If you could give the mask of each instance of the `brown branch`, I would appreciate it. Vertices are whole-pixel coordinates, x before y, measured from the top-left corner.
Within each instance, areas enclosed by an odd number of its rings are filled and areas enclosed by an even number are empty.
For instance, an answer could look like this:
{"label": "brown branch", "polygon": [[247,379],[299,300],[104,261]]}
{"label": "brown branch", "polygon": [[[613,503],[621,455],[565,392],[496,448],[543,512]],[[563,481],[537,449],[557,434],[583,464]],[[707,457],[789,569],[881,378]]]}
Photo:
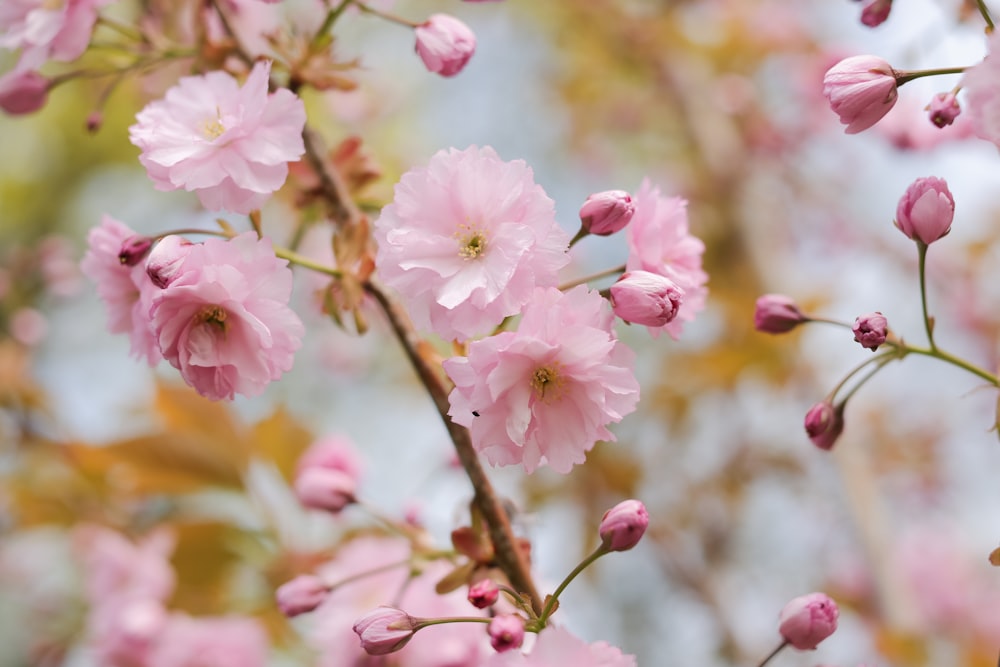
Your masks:
{"label": "brown branch", "polygon": [[368,281],[365,288],[381,305],[416,372],[430,395],[444,423],[453,442],[460,461],[474,489],[473,503],[486,521],[493,546],[498,567],[506,574],[515,590],[530,596],[532,606],[536,614],[541,612],[543,602],[534,584],[526,558],[516,544],[508,515],[485,472],[473,447],[468,429],[453,422],[447,414],[449,409],[448,390],[442,379],[418,351],[422,341],[415,331],[405,311],[378,286]]}

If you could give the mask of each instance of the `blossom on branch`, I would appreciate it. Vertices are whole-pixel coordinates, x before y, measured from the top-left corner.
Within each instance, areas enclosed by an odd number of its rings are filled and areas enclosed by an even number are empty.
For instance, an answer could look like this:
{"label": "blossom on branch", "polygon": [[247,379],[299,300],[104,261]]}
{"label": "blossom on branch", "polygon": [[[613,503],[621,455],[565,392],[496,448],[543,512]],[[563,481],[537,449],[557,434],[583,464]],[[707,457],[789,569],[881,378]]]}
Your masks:
{"label": "blossom on branch", "polygon": [[600,295],[580,285],[565,294],[554,288],[536,289],[516,332],[506,332],[470,343],[467,357],[455,357],[444,362],[444,369],[456,385],[449,397],[451,420],[470,429],[474,447],[493,465],[521,464],[529,474],[545,463],[558,473],[568,473],[572,466],[583,462],[596,441],[616,439],[606,426],[634,410],[639,397],[639,386],[632,369],[634,352],[616,340],[611,330],[612,317]]}
{"label": "blossom on branch", "polygon": [[640,270],[669,278],[683,294],[683,301],[672,320],[661,326],[647,328],[655,338],[664,330],[674,339],[678,338],[685,322],[693,320],[696,313],[703,310],[707,293],[706,284],[708,277],[702,268],[702,257],[705,247],[701,240],[690,234],[686,211],[687,201],[678,197],[665,197],[646,179],[634,197],[635,212],[630,224],[625,230],[629,251],[626,267],[629,272]]}
{"label": "blossom on branch", "polygon": [[67,62],[78,59],[87,48],[97,17],[97,9],[113,0],[67,0],[55,3],[45,0],[3,0],[0,4],[0,48],[13,50],[22,49],[18,68],[37,68],[50,59]]}
{"label": "blossom on branch", "polygon": [[286,180],[289,162],[297,161],[305,151],[302,136],[306,116],[303,102],[287,88],[268,93],[270,62],[264,61],[256,64],[242,87],[226,72],[216,71],[200,76],[184,77],[159,100],[148,104],[137,116],[137,123],[130,127],[130,141],[141,149],[140,160],[157,189],[166,191],[180,189],[196,192],[203,206],[210,210],[224,210],[244,214],[260,207]]}
{"label": "blossom on branch", "polygon": [[144,265],[140,263],[130,266],[121,262],[120,255],[125,243],[138,235],[123,223],[105,214],[100,225],[88,233],[88,249],[81,263],[81,271],[96,283],[98,295],[105,304],[108,320],[108,327],[111,333],[129,333],[132,355],[146,360],[150,366],[156,365],[162,357],[152,329],[150,314],[153,297],[158,290],[147,276]]}
{"label": "blossom on branch", "polygon": [[434,332],[446,339],[464,340],[489,332],[506,317],[519,313],[538,287],[556,286],[558,270],[568,263],[568,236],[555,222],[554,203],[534,181],[532,171],[522,159],[504,163],[491,147],[471,147],[462,151],[452,149],[436,153],[425,167],[411,170],[396,184],[394,202],[384,208],[373,230],[378,243],[377,271],[386,284],[400,292],[417,326]]}
{"label": "blossom on branch", "polygon": [[230,240],[210,239],[202,244],[193,245],[184,257],[168,287],[155,295],[151,312],[154,329],[163,355],[200,394],[214,400],[233,397],[237,393],[247,396],[259,395],[269,382],[277,379],[292,366],[294,353],[300,346],[304,328],[298,317],[287,305],[292,290],[292,274],[284,260],[275,257],[270,241],[248,232]]}

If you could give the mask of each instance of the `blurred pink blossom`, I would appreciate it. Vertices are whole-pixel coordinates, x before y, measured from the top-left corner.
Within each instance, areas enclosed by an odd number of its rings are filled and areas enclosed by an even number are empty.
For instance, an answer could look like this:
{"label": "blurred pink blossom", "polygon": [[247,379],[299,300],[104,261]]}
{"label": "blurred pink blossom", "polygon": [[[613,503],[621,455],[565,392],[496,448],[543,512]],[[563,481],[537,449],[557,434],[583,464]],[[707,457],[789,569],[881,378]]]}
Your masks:
{"label": "blurred pink blossom", "polygon": [[581,285],[563,294],[557,288],[538,288],[524,311],[517,332],[506,332],[470,343],[467,357],[455,357],[444,362],[444,369],[456,385],[449,397],[451,420],[470,428],[474,446],[493,465],[521,464],[529,474],[545,463],[557,472],[566,474],[575,464],[583,463],[586,454],[598,440],[616,439],[606,426],[634,410],[640,393],[632,368],[634,353],[615,339],[611,329],[612,316],[601,296]]}
{"label": "blurred pink blossom", "polygon": [[16,68],[0,77],[0,109],[11,115],[20,115],[32,113],[43,108],[47,101],[50,81],[36,71]]}
{"label": "blurred pink blossom", "polygon": [[176,612],[170,615],[145,667],[200,667],[207,665],[214,667],[265,667],[268,663],[269,641],[266,629],[257,619],[237,616],[217,617],[193,617]]}
{"label": "blurred pink blossom", "polygon": [[965,95],[967,112],[976,135],[1000,146],[1000,59],[996,55],[1000,48],[1000,34],[994,30],[987,40],[988,54],[981,63],[967,69],[963,74],[960,85]]}
{"label": "blurred pink blossom", "polygon": [[288,305],[292,287],[292,275],[285,260],[276,258],[269,239],[259,239],[255,233],[248,232],[229,240],[213,239],[192,246],[169,286],[155,295],[152,310],[153,324],[164,358],[180,371],[184,380],[201,394],[214,400],[231,399],[237,393],[247,396],[260,395],[267,385],[292,367],[295,352],[300,346],[305,327]]}
{"label": "blurred pink blossom", "polygon": [[508,316],[517,314],[531,297],[535,287],[556,286],[558,270],[570,262],[567,254],[568,236],[556,223],[553,202],[534,181],[532,171],[522,159],[504,163],[492,148],[471,147],[462,151],[452,149],[434,154],[427,166],[408,171],[396,186],[394,202],[384,208],[374,227],[378,244],[377,269],[384,282],[401,293],[416,324],[447,339],[463,340],[488,332]]}
{"label": "blurred pink blossom", "polygon": [[86,572],[85,580],[87,596],[92,604],[97,604],[119,596],[141,597],[164,602],[174,590],[175,575],[169,561],[175,542],[173,535],[168,530],[156,530],[135,543],[115,531],[95,524],[84,524],[74,529],[73,536],[74,545]]}
{"label": "blurred pink blossom", "polygon": [[495,654],[481,667],[551,667],[556,665],[578,667],[637,667],[636,656],[623,654],[621,650],[602,641],[589,644],[571,634],[562,627],[551,626],[539,633],[530,653],[526,655],[517,651],[511,651]]}
{"label": "blurred pink blossom", "polygon": [[684,322],[692,321],[697,313],[704,308],[707,291],[705,286],[708,276],[702,268],[702,256],[705,247],[701,240],[690,234],[686,210],[687,202],[679,197],[665,197],[646,178],[634,198],[635,214],[625,232],[630,253],[626,265],[628,271],[642,270],[667,277],[682,291],[684,298],[675,318],[661,327],[649,327],[650,333],[656,338],[662,330],[675,339],[681,334]]}
{"label": "blurred pink blossom", "polygon": [[21,56],[18,67],[33,69],[38,67],[48,60],[71,61],[81,56],[88,46],[95,23],[99,7],[109,4],[114,0],[67,0],[55,3],[44,0],[4,0],[0,5],[0,48],[14,50],[21,49]]}
{"label": "blurred pink blossom", "polygon": [[104,303],[107,313],[109,330],[113,333],[130,333],[132,355],[147,360],[151,367],[161,360],[160,350],[153,332],[150,314],[154,294],[158,291],[147,276],[143,265],[125,266],[118,259],[123,242],[137,234],[119,220],[104,215],[100,226],[91,229],[88,235],[88,249],[80,265],[84,274],[96,283],[98,294]]}
{"label": "blurred pink blossom", "polygon": [[260,207],[286,180],[289,162],[298,160],[304,152],[302,132],[306,118],[303,102],[285,87],[268,94],[270,61],[256,63],[242,88],[227,72],[214,71],[201,76],[185,77],[166,93],[165,98],[148,104],[136,117],[137,122],[130,127],[130,140],[141,149],[140,160],[158,190],[183,189],[196,192],[203,206],[210,210],[225,210],[244,214]]}

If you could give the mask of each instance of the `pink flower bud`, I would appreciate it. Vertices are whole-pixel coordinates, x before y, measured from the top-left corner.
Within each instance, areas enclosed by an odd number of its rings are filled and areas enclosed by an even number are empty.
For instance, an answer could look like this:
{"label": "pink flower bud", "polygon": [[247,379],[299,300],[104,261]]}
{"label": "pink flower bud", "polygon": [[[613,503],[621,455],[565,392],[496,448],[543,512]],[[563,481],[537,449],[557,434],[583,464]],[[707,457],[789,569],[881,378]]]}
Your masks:
{"label": "pink flower bud", "polygon": [[46,104],[50,81],[34,70],[19,70],[15,69],[0,77],[0,108],[12,115],[21,115],[36,112]]}
{"label": "pink flower bud", "polygon": [[858,317],[852,329],[855,341],[859,343],[865,348],[870,349],[874,352],[881,345],[885,342],[888,332],[887,319],[878,311]]}
{"label": "pink flower bud", "polygon": [[890,13],[892,5],[892,0],[866,0],[865,4],[862,10],[861,17],[862,24],[869,27],[875,27],[882,24],[888,17]]}
{"label": "pink flower bud", "polygon": [[134,266],[144,259],[152,246],[154,240],[145,236],[135,235],[124,240],[118,255],[119,262],[123,265],[130,266]]}
{"label": "pink flower bud", "polygon": [[649,515],[644,505],[640,501],[632,499],[623,501],[607,511],[604,515],[600,524],[599,532],[604,548],[610,551],[624,551],[633,548],[641,539],[649,523]]}
{"label": "pink flower bud", "polygon": [[279,587],[276,592],[277,605],[283,614],[290,617],[313,611],[325,600],[329,592],[327,584],[317,576],[311,575],[300,575]]}
{"label": "pink flower bud", "polygon": [[845,132],[851,135],[872,127],[895,105],[898,95],[895,72],[888,62],[875,56],[862,55],[846,58],[828,70],[824,77],[824,94],[828,99],[832,109],[840,118],[841,123],[847,125]]}
{"label": "pink flower bud", "polygon": [[930,120],[936,127],[943,128],[952,124],[962,111],[954,92],[947,93],[939,93],[934,96],[927,108]]}
{"label": "pink flower bud", "polygon": [[816,592],[793,599],[781,610],[779,618],[780,622],[779,631],[783,638],[793,647],[800,650],[814,650],[820,642],[834,633],[837,628],[837,620],[840,613],[835,602],[825,594]]}
{"label": "pink flower bud", "polygon": [[362,648],[370,655],[384,655],[400,650],[412,637],[417,628],[416,620],[401,610],[386,606],[381,606],[354,622],[353,630],[360,638]]}
{"label": "pink flower bud", "polygon": [[950,230],[954,215],[955,202],[945,180],[934,177],[918,178],[908,187],[898,204],[894,223],[908,238],[928,245],[948,234]]}
{"label": "pink flower bud", "polygon": [[809,321],[808,317],[801,312],[795,302],[789,297],[777,294],[765,294],[758,298],[755,305],[754,326],[756,330],[765,333],[778,334],[790,331],[802,323]]}
{"label": "pink flower bud", "polygon": [[661,327],[669,323],[676,317],[683,300],[683,292],[673,281],[664,276],[641,270],[636,270],[625,273],[610,289],[611,300],[615,315],[627,322],[652,327]]}
{"label": "pink flower bud", "polygon": [[466,24],[454,17],[446,14],[433,14],[422,24],[415,29],[416,41],[416,51],[428,70],[446,77],[454,76],[462,70],[475,51],[476,43],[475,35]]}
{"label": "pink flower bud", "polygon": [[88,115],[85,125],[88,132],[94,134],[98,132],[103,124],[104,117],[100,111],[95,111]]}
{"label": "pink flower bud", "polygon": [[807,413],[805,419],[805,429],[812,442],[821,449],[830,450],[844,429],[843,410],[843,403],[836,406],[826,400],[813,406]]}
{"label": "pink flower bud", "polygon": [[193,246],[191,242],[181,236],[170,235],[161,239],[151,250],[146,262],[146,272],[150,279],[157,287],[164,289],[176,278],[181,265]]}
{"label": "pink flower bud", "polygon": [[483,579],[469,586],[468,595],[468,599],[471,604],[479,609],[484,609],[489,607],[497,602],[499,595],[499,588],[495,581],[491,579]]}
{"label": "pink flower bud", "polygon": [[356,483],[353,477],[339,470],[312,466],[305,469],[298,474],[294,483],[294,491],[300,502],[304,507],[338,513],[355,500]]}
{"label": "pink flower bud", "polygon": [[488,630],[492,647],[498,652],[503,652],[521,647],[524,639],[524,619],[516,614],[502,614],[493,618],[488,625]]}
{"label": "pink flower bud", "polygon": [[588,233],[601,236],[610,235],[623,229],[631,220],[635,211],[635,206],[629,193],[621,190],[611,190],[589,195],[581,208],[579,214],[583,228]]}

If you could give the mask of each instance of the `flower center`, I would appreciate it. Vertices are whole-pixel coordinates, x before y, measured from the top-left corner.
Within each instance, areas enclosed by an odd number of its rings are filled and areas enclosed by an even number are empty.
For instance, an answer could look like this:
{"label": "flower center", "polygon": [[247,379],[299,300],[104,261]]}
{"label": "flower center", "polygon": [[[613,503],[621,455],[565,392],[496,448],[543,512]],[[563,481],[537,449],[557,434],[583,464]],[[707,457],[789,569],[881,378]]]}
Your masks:
{"label": "flower center", "polygon": [[49,11],[59,11],[63,9],[65,5],[65,0],[44,0],[41,4],[42,9]]}
{"label": "flower center", "polygon": [[554,362],[538,368],[533,372],[531,379],[531,386],[536,396],[544,402],[548,403],[554,401],[558,401],[563,394],[565,379],[561,372],[561,364],[558,362]]}
{"label": "flower center", "polygon": [[225,309],[217,305],[206,305],[199,310],[194,319],[198,323],[211,325],[216,328],[222,333],[227,332],[227,313]]}
{"label": "flower center", "polygon": [[487,245],[486,235],[481,231],[476,230],[468,225],[462,224],[459,228],[455,235],[459,243],[459,256],[468,259],[475,259],[481,256],[485,253]]}
{"label": "flower center", "polygon": [[216,108],[216,117],[204,120],[201,127],[203,135],[208,139],[213,140],[222,135],[226,129],[222,122],[220,109]]}

